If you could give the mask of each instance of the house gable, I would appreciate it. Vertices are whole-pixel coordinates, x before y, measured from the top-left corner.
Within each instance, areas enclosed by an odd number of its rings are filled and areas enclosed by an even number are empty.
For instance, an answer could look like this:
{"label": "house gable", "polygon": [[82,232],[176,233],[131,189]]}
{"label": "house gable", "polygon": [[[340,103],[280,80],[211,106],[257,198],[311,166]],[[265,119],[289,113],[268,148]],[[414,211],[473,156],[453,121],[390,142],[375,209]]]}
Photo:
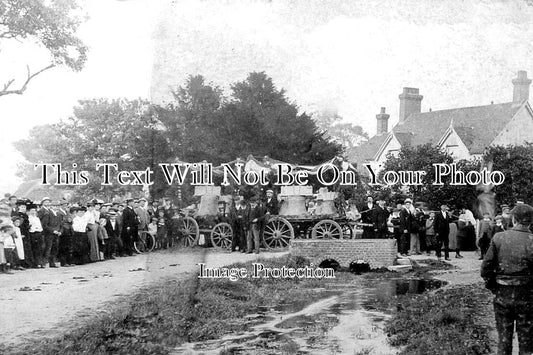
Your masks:
{"label": "house gable", "polygon": [[394,133],[395,132],[391,132],[381,146],[375,155],[373,160],[381,164],[385,162],[388,154],[391,153],[398,153],[402,146],[400,142]]}
{"label": "house gable", "polygon": [[492,146],[500,145],[504,146],[511,145],[522,145],[527,142],[533,143],[533,111],[528,101],[526,101],[509,122],[505,126],[502,130],[494,139],[490,144]]}
{"label": "house gable", "polygon": [[452,156],[454,160],[471,159],[471,155],[469,150],[466,145],[461,138],[452,125],[451,125],[441,138],[437,146],[444,151]]}

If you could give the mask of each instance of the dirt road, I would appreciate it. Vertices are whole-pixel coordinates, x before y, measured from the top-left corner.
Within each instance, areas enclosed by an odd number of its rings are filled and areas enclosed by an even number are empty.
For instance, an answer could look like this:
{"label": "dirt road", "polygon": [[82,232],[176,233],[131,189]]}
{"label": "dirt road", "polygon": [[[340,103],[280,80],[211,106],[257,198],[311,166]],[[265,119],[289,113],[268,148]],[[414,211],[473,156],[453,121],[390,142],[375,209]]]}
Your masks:
{"label": "dirt road", "polygon": [[82,323],[85,319],[106,310],[107,306],[119,300],[121,296],[130,294],[140,287],[164,278],[174,278],[196,277],[198,270],[197,263],[204,262],[210,267],[222,266],[236,262],[243,262],[263,258],[279,257],[286,253],[273,253],[249,254],[216,252],[212,250],[203,249],[189,251],[159,252],[73,267],[54,269],[34,269],[23,271],[18,271],[13,275],[0,275],[0,305],[2,309],[0,313],[0,343],[17,343],[31,338],[50,337],[61,334],[65,330]]}

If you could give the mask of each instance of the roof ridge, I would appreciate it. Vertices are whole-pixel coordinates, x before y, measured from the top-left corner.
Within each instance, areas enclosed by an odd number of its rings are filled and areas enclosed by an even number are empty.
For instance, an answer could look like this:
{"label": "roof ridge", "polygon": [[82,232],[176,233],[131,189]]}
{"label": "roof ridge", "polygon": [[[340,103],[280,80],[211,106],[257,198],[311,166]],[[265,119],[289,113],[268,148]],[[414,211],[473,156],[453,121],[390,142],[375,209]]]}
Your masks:
{"label": "roof ridge", "polygon": [[504,102],[506,103],[492,104],[476,106],[461,107],[446,109],[439,110],[435,110],[417,113],[413,113],[408,116],[406,120],[406,121],[411,117],[416,115],[434,113],[438,113],[448,111],[460,110],[478,108],[492,107],[499,106],[516,104],[518,108],[522,103],[519,104],[514,102]]}

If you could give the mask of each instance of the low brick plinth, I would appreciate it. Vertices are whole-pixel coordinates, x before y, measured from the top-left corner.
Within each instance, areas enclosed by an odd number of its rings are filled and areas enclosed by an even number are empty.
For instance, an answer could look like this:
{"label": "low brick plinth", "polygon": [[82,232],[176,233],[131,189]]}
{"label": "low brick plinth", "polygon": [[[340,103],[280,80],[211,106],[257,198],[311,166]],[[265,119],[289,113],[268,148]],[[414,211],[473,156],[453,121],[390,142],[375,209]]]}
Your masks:
{"label": "low brick plinth", "polygon": [[332,259],[338,262],[342,267],[348,267],[351,262],[363,261],[369,264],[372,269],[387,267],[393,265],[397,255],[397,247],[395,239],[352,239],[344,240],[330,239],[326,240],[306,239],[292,239],[289,250],[291,255],[304,257],[310,259],[313,264],[317,267],[323,260]]}

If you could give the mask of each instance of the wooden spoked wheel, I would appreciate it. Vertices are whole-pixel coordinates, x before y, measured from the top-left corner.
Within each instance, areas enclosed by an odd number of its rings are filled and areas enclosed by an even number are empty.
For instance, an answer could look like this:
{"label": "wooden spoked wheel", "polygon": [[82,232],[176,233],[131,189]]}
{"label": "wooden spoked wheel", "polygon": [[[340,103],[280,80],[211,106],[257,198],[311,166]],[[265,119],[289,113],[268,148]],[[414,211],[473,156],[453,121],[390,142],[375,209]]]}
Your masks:
{"label": "wooden spoked wheel", "polygon": [[183,238],[183,242],[185,247],[191,247],[196,245],[199,238],[199,228],[198,224],[194,218],[190,217],[185,217],[182,222],[181,231]]}
{"label": "wooden spoked wheel", "polygon": [[263,244],[267,249],[283,248],[288,247],[290,243],[290,240],[294,238],[294,230],[290,222],[285,219],[281,217],[272,217],[267,223],[264,230],[263,235]]}
{"label": "wooden spoked wheel", "polygon": [[343,230],[340,225],[336,222],[332,220],[323,220],[314,225],[312,230],[311,237],[313,239],[343,239]]}
{"label": "wooden spoked wheel", "polygon": [[344,224],[341,226],[343,233],[343,239],[353,239],[354,234],[353,227],[349,224]]}
{"label": "wooden spoked wheel", "polygon": [[232,243],[233,231],[231,225],[227,223],[219,223],[213,227],[212,231],[210,236],[212,245],[218,249],[230,249]]}

